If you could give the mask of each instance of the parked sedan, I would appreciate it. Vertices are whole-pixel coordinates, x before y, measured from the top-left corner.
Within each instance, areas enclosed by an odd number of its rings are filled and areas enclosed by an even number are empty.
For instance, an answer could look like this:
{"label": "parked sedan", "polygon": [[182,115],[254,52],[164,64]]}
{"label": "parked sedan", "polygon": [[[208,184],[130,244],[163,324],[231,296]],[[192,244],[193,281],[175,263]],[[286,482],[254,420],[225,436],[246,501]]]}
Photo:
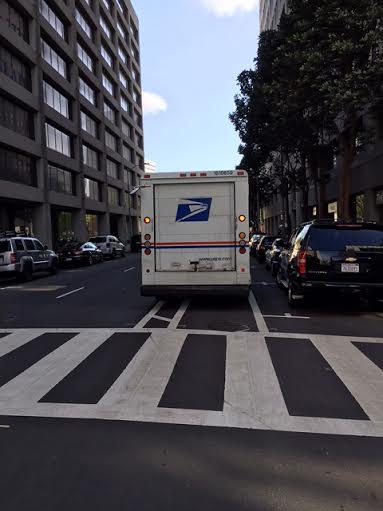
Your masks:
{"label": "parked sedan", "polygon": [[271,247],[266,251],[265,260],[265,266],[266,270],[271,270],[272,275],[276,277],[279,267],[279,261],[280,255],[282,251],[286,246],[286,241],[282,238],[277,238],[273,243]]}
{"label": "parked sedan", "polygon": [[109,257],[114,260],[118,254],[121,258],[125,256],[125,247],[123,243],[113,235],[108,235],[104,236],[95,236],[90,238],[88,242],[95,244],[102,252],[105,257]]}
{"label": "parked sedan", "polygon": [[103,254],[101,250],[97,248],[97,246],[92,243],[88,242],[84,243],[70,242],[63,246],[58,250],[59,261],[61,266],[77,264],[84,264],[91,265],[97,262],[103,262]]}
{"label": "parked sedan", "polygon": [[255,252],[256,256],[260,262],[264,262],[265,260],[266,251],[271,247],[273,243],[277,238],[277,236],[272,236],[264,235],[266,236],[262,236],[257,245],[256,248]]}

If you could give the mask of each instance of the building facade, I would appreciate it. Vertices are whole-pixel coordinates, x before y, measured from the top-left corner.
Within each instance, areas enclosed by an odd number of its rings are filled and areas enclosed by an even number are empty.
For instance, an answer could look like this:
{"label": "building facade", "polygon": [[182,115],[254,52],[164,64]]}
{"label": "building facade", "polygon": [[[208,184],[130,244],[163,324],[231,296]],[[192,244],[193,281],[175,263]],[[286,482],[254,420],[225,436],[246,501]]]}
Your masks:
{"label": "building facade", "polygon": [[[363,127],[369,141],[361,150],[354,163],[352,171],[352,208],[355,219],[362,221],[375,221],[383,224],[383,117],[376,113],[364,117],[362,121]],[[269,205],[263,208],[261,212],[261,226],[264,231],[274,234],[285,231],[286,227],[285,213],[281,198],[276,195]],[[260,0],[260,22],[261,30],[277,29],[283,10],[288,11],[288,0]],[[339,191],[338,178],[338,172],[341,162],[341,156],[334,156],[334,160],[328,174],[328,181],[325,187],[325,194],[329,217],[337,220],[337,204]],[[301,191],[290,192],[289,201],[289,214],[292,227],[299,225],[302,221],[302,214],[303,208]],[[312,184],[309,193],[309,212],[312,219],[317,216],[318,204],[318,191],[316,185]]]}
{"label": "building facade", "polygon": [[140,196],[129,196],[129,189],[135,186],[144,169],[139,32],[138,19],[129,0],[0,0],[0,231],[13,230],[32,233],[53,248],[62,239],[85,240],[91,235],[112,233],[125,242],[139,229]]}

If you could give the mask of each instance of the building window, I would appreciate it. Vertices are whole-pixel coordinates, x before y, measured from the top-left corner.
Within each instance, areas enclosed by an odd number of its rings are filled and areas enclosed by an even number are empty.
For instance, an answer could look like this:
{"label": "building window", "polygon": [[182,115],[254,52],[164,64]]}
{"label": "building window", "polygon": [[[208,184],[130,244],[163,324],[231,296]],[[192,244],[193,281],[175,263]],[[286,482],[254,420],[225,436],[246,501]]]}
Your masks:
{"label": "building window", "polygon": [[5,48],[0,45],[0,71],[6,75],[6,76],[25,88],[30,91],[31,89],[31,74],[29,66],[27,65],[20,59],[14,55]]}
{"label": "building window", "polygon": [[47,82],[43,80],[43,88],[44,102],[49,106],[58,112],[65,117],[68,118],[70,117],[69,112],[69,100],[62,94]]}
{"label": "building window", "polygon": [[30,186],[37,187],[37,179],[35,162],[31,157],[0,147],[0,179],[7,181],[24,184]]}
{"label": "building window", "polygon": [[49,189],[54,192],[67,194],[71,195],[75,195],[74,178],[72,172],[63,169],[50,164],[48,164],[48,169]]}
{"label": "building window", "polygon": [[109,25],[106,21],[102,15],[100,18],[100,24],[103,30],[109,39],[113,38],[112,37],[112,31]]}
{"label": "building window", "polygon": [[130,116],[131,114],[131,105],[130,101],[129,101],[122,95],[121,94],[120,103],[121,107],[125,112],[129,113]]}
{"label": "building window", "polygon": [[94,89],[89,85],[80,77],[79,80],[79,91],[82,96],[88,100],[91,104],[96,105],[96,93]]}
{"label": "building window", "polygon": [[129,173],[128,169],[124,168],[123,171],[123,181],[125,184],[129,184]]}
{"label": "building window", "polygon": [[116,116],[117,112],[116,111],[108,102],[104,101],[104,114],[107,119],[114,124],[116,124]]}
{"label": "building window", "polygon": [[111,80],[103,73],[102,76],[102,83],[105,89],[113,96],[114,96],[114,86]]}
{"label": "building window", "polygon": [[119,178],[118,167],[117,163],[107,158],[106,161],[106,163],[107,175],[112,178],[117,179]]}
{"label": "building window", "polygon": [[128,60],[128,58],[124,50],[119,46],[118,47],[118,54],[121,60],[126,64],[127,64]]}
{"label": "building window", "polygon": [[134,119],[138,126],[142,127],[142,118],[140,114],[135,110],[134,113]]}
{"label": "building window", "polygon": [[119,73],[119,79],[121,84],[128,90],[130,89],[131,83],[130,81],[125,74],[121,71]]}
{"label": "building window", "polygon": [[108,65],[112,68],[113,68],[113,58],[111,54],[102,43],[101,48],[101,54],[104,59]]}
{"label": "building window", "polygon": [[114,151],[117,151],[117,138],[111,133],[107,130],[105,132],[105,142],[106,146]]}
{"label": "building window", "polygon": [[118,206],[120,202],[119,199],[119,190],[113,187],[109,186],[107,187],[108,197],[108,203],[111,205]]}
{"label": "building window", "polygon": [[136,142],[139,148],[143,149],[143,137],[137,132],[135,133],[136,141]]}
{"label": "building window", "polygon": [[34,137],[33,122],[33,114],[29,111],[3,96],[0,96],[0,125],[26,137],[32,138]]}
{"label": "building window", "polygon": [[134,163],[133,150],[125,144],[123,144],[123,158],[132,163]]}
{"label": "building window", "polygon": [[130,196],[129,192],[125,191],[124,194],[124,198],[125,206],[126,208],[130,208]]}
{"label": "building window", "polygon": [[103,5],[105,6],[108,11],[110,11],[110,0],[102,0]]}
{"label": "building window", "polygon": [[120,21],[117,21],[117,28],[119,33],[124,40],[126,40],[126,37],[127,35],[125,30],[121,24]]}
{"label": "building window", "polygon": [[[97,215],[93,214],[86,214],[85,217],[86,227],[88,234],[88,238],[99,235],[98,234],[98,219]],[[90,0],[84,0],[88,3],[89,3]]]}
{"label": "building window", "polygon": [[77,53],[79,58],[88,69],[92,72],[94,71],[94,61],[93,59],[80,43],[77,43]]}
{"label": "building window", "polygon": [[99,169],[99,159],[97,151],[96,151],[92,149],[88,146],[84,144],[82,146],[82,150],[83,164],[88,166],[97,170]]}
{"label": "building window", "polygon": [[133,36],[138,43],[138,30],[135,26],[133,22],[131,20],[130,25],[130,31]]}
{"label": "building window", "polygon": [[123,5],[121,0],[116,0],[117,5],[123,14],[125,14],[125,7]]}
{"label": "building window", "polygon": [[77,22],[79,25],[90,39],[93,40],[93,31],[90,25],[80,11],[76,8],[75,13],[75,18]]}
{"label": "building window", "polygon": [[65,28],[64,24],[61,20],[52,9],[45,0],[40,0],[39,4],[40,12],[42,15],[48,22],[53,29],[65,40],[66,36],[65,35]]}
{"label": "building window", "polygon": [[98,182],[94,180],[88,178],[84,178],[84,193],[86,198],[98,201],[100,201],[101,198],[100,193],[100,187]]}
{"label": "building window", "polygon": [[22,14],[14,7],[10,4],[12,3],[8,0],[0,0],[0,21],[6,24],[8,28],[12,30],[27,42],[29,41],[28,25],[28,21],[26,17]]}
{"label": "building window", "polygon": [[45,122],[46,142],[47,147],[62,154],[66,156],[71,157],[71,140],[69,136],[60,130]]}
{"label": "building window", "polygon": [[45,61],[62,76],[67,79],[67,66],[65,62],[58,54],[46,41],[42,40],[41,42],[42,46],[42,56]]}
{"label": "building window", "polygon": [[132,70],[132,74],[133,78],[138,85],[140,84],[140,75],[137,70],[133,67]]}
{"label": "building window", "polygon": [[138,94],[134,89],[133,94],[133,98],[135,102],[139,105],[140,105],[141,99],[139,92]]}
{"label": "building window", "polygon": [[122,120],[122,131],[125,135],[131,139],[133,139],[133,129],[131,125],[129,124],[124,120]]}
{"label": "building window", "polygon": [[87,114],[83,111],[81,111],[81,128],[88,133],[94,137],[97,138],[98,134],[97,131],[97,122]]}

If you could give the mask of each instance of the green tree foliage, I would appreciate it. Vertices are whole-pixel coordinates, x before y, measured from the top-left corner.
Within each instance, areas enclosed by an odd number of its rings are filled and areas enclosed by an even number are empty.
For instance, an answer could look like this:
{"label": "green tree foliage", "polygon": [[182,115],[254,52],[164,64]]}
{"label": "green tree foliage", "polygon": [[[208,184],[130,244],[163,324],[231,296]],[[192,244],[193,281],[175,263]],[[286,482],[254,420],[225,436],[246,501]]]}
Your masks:
{"label": "green tree foliage", "polygon": [[[291,185],[307,190],[308,167],[314,170],[314,178],[319,177],[315,169],[320,168],[319,181],[324,181],[327,163],[331,158],[334,142],[342,157],[339,178],[340,192],[338,205],[340,217],[346,220],[350,219],[351,168],[358,150],[358,139],[361,116],[382,97],[383,69],[383,0],[289,0],[289,15],[284,16],[277,31],[261,33],[255,71],[246,71],[239,76],[240,93],[236,98],[236,110],[230,117],[242,140],[240,151],[244,156],[244,163],[258,175],[264,173],[266,165],[278,150],[283,156],[284,165],[277,166],[277,172],[282,172]],[[277,175],[276,184],[282,177]]]}

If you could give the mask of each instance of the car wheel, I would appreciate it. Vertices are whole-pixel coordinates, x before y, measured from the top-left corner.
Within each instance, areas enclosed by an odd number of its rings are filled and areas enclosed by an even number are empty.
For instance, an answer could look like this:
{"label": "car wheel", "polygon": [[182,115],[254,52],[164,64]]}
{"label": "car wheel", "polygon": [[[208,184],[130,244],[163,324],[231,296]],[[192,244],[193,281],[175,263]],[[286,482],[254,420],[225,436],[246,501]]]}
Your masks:
{"label": "car wheel", "polygon": [[99,262],[102,263],[104,262],[104,258],[103,254],[100,254]]}
{"label": "car wheel", "polygon": [[278,268],[276,264],[272,264],[271,269],[271,273],[273,277],[277,277],[276,276],[278,272]]}
{"label": "car wheel", "polygon": [[18,278],[19,281],[24,282],[28,282],[32,280],[33,276],[33,272],[32,268],[30,264],[28,264],[24,266],[23,270],[20,274]]}
{"label": "car wheel", "polygon": [[88,266],[94,265],[93,264],[93,258],[91,254],[89,254],[88,260],[87,262]]}
{"label": "car wheel", "polygon": [[124,258],[125,256],[125,250],[122,250],[121,253],[121,258]]}
{"label": "car wheel", "polygon": [[51,264],[50,270],[50,274],[52,275],[56,275],[57,274],[58,266],[57,261],[53,260]]}
{"label": "car wheel", "polygon": [[112,253],[111,258],[114,259],[116,258],[116,253],[115,248]]}
{"label": "car wheel", "polygon": [[295,308],[304,304],[304,298],[303,293],[301,293],[300,298],[296,298],[296,296],[294,292],[293,286],[291,281],[289,281],[288,288],[288,303],[290,307]]}
{"label": "car wheel", "polygon": [[284,288],[282,281],[282,276],[281,269],[279,269],[276,275],[276,281],[277,285],[280,289],[285,290],[285,286]]}

